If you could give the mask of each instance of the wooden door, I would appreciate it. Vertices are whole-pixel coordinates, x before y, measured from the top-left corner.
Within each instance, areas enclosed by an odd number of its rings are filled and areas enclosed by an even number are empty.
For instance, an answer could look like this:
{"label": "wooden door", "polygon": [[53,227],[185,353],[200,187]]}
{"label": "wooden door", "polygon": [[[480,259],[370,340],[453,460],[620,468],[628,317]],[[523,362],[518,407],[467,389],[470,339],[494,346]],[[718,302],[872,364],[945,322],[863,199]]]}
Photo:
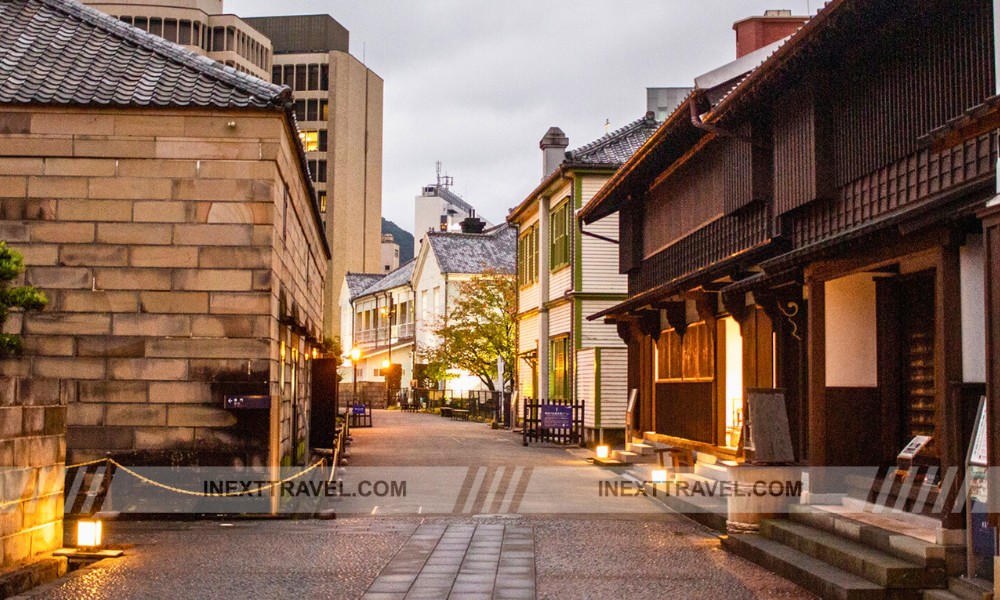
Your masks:
{"label": "wooden door", "polygon": [[[900,366],[901,416],[900,431],[902,435],[899,443],[901,448],[912,438],[919,435],[935,436],[935,408],[936,382],[934,377],[936,356],[935,351],[935,278],[933,270],[899,278],[899,301],[900,344],[899,351]],[[937,450],[934,443],[923,452],[928,457],[937,457]]]}

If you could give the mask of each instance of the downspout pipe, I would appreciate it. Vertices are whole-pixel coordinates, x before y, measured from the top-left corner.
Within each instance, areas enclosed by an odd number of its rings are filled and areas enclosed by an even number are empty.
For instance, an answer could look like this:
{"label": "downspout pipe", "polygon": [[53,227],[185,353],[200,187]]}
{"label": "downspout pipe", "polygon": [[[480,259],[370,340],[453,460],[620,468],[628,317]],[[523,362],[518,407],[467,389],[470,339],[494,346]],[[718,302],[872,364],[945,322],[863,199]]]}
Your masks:
{"label": "downspout pipe", "polygon": [[535,392],[536,399],[540,399],[549,395],[550,386],[549,375],[549,310],[547,306],[549,298],[550,224],[550,198],[546,196],[540,196],[538,204],[539,219],[538,224],[539,229],[538,272],[539,297],[538,301],[539,319],[538,376],[538,388]]}

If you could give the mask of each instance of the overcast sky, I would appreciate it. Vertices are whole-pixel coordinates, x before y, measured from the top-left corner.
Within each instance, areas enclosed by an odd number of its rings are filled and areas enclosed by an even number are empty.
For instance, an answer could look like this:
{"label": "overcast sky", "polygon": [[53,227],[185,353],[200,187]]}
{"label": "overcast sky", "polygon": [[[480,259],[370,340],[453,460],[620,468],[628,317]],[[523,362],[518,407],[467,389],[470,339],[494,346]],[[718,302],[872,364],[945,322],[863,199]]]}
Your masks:
{"label": "overcast sky", "polygon": [[225,0],[225,11],[244,16],[329,13],[350,31],[351,52],[384,79],[383,215],[410,231],[413,226],[413,198],[425,184],[434,182],[436,160],[454,180],[454,189],[493,223],[500,222],[541,180],[541,157],[538,142],[550,125],[561,127],[569,138],[571,150],[604,135],[606,119],[613,130],[644,115],[647,87],[691,86],[693,77],[735,59],[734,21],[772,9],[790,8],[796,14],[816,11],[820,0],[517,0],[301,0],[285,3],[268,0]]}

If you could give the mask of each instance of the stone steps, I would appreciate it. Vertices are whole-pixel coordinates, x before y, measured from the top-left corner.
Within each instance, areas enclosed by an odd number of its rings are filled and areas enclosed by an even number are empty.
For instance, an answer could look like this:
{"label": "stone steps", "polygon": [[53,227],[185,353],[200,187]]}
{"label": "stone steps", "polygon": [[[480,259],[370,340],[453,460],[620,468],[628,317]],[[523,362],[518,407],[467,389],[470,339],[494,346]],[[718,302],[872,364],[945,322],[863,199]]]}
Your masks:
{"label": "stone steps", "polygon": [[802,552],[840,569],[865,578],[881,586],[889,588],[943,588],[948,584],[943,565],[935,567],[908,561],[888,554],[864,544],[849,540],[827,531],[784,519],[762,521],[761,535]]}
{"label": "stone steps", "polygon": [[642,443],[637,443],[633,442],[626,445],[626,450],[643,456],[647,455],[651,455],[655,452],[653,446]]}
{"label": "stone steps", "polygon": [[788,579],[827,600],[884,600],[890,597],[884,588],[862,577],[835,567],[795,549],[757,534],[735,534],[722,537],[722,546],[732,552]]}
{"label": "stone steps", "polygon": [[804,505],[790,505],[789,510],[789,520],[833,533],[839,536],[876,549],[887,554],[922,565],[934,568],[951,566],[947,571],[954,573],[954,568],[964,561],[964,551],[960,548],[946,547],[855,520],[846,516]]}

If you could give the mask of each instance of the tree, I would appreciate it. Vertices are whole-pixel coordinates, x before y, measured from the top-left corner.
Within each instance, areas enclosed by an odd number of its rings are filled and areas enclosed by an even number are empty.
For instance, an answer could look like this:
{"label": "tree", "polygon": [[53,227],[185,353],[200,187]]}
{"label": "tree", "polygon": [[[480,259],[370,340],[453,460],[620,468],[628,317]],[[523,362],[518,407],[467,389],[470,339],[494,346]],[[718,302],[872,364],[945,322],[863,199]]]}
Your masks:
{"label": "tree", "polygon": [[[513,366],[516,362],[516,281],[514,276],[492,271],[488,271],[458,285],[459,292],[447,314],[435,324],[432,333],[437,343],[420,348],[420,352],[425,361],[430,364],[438,363],[446,365],[453,369],[462,369],[479,378],[488,389],[495,391],[500,383],[503,389],[511,389],[513,382]],[[497,381],[497,357],[502,357],[506,365],[503,383]]]}
{"label": "tree", "polygon": [[[48,300],[42,292],[30,286],[14,286],[13,282],[25,271],[23,256],[15,250],[8,248],[5,242],[0,242],[0,328],[2,328],[9,314],[12,309],[21,311],[40,310],[46,306]],[[19,335],[13,334],[0,334],[0,358],[20,354],[22,347],[22,341]]]}

